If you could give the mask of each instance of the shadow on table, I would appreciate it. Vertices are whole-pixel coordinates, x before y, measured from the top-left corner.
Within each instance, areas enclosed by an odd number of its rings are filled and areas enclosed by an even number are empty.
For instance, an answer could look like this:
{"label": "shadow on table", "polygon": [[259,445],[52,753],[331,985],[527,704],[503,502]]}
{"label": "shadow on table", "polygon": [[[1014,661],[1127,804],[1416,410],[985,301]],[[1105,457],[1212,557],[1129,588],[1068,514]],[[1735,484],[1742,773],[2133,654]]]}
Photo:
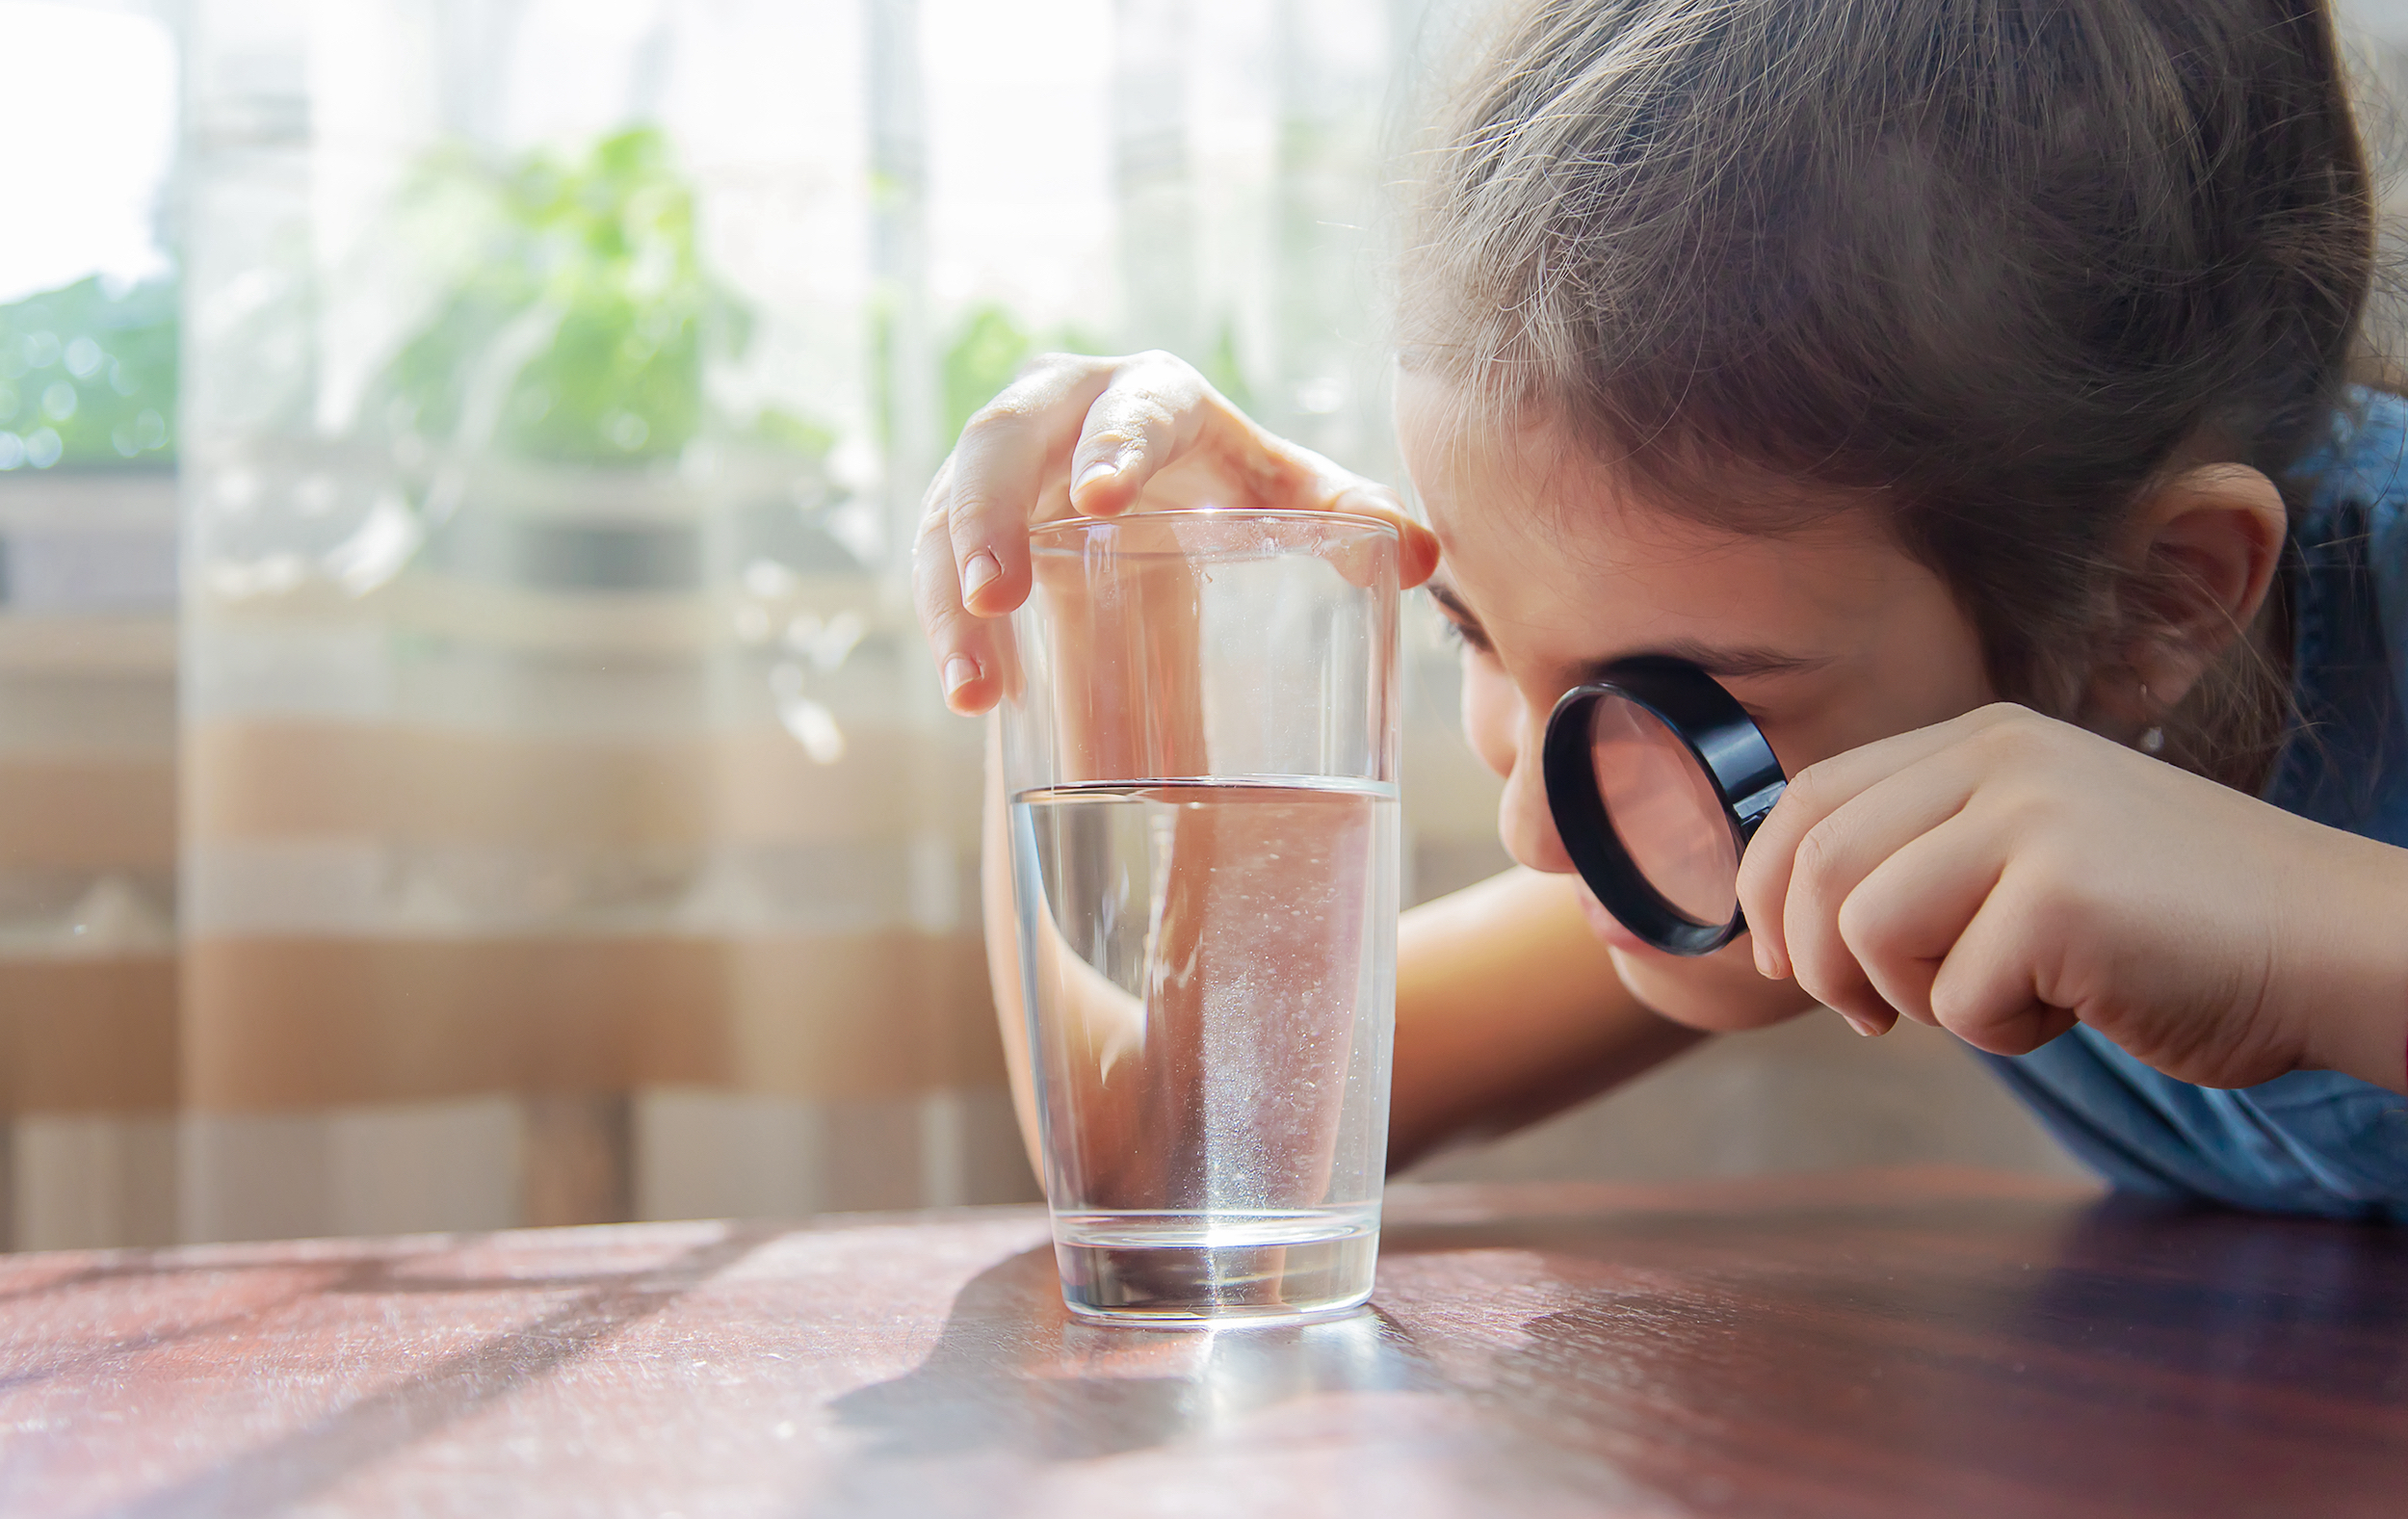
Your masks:
{"label": "shadow on table", "polygon": [[1716,1217],[1660,1214],[1469,1227],[1400,1233],[1399,1253],[1535,1243],[1575,1302],[1515,1325],[1514,1343],[1484,1362],[1470,1400],[1500,1427],[1548,1433],[1681,1513],[1859,1518],[1867,1513],[2200,1515],[2238,1513],[2395,1514],[2408,1415],[2408,1231],[2113,1197],[2090,1204],[1967,1209],[1954,1203]]}
{"label": "shadow on table", "polygon": [[2212,1206],[2114,1195],[2090,1208],[2063,1243],[2039,1303],[2038,1336],[2061,1335],[2069,1324],[2116,1329],[2113,1343],[2085,1338],[2084,1350],[2185,1372],[2374,1400],[2408,1401],[2408,1368],[2395,1353],[2408,1321],[2408,1228],[2385,1223],[2264,1217]]}
{"label": "shadow on table", "polygon": [[560,1290],[565,1297],[544,1314],[432,1361],[406,1377],[216,1465],[109,1511],[114,1519],[173,1519],[205,1514],[265,1514],[299,1505],[380,1460],[497,1403],[601,1349],[635,1323],[669,1309],[686,1294],[790,1230],[790,1224],[740,1223],[667,1259],[634,1270],[543,1277],[412,1276],[377,1258],[348,1266],[322,1290],[342,1293],[472,1293],[504,1287],[522,1292]]}
{"label": "shadow on table", "polygon": [[[853,1443],[814,1514],[997,1514],[1077,1490],[1045,1480],[1074,1462],[1176,1447],[1181,1480],[1215,1486],[1277,1456],[1315,1449],[1368,1472],[1403,1467],[1496,1512],[1625,1511],[1861,1517],[1868,1513],[2197,1515],[2245,1512],[2392,1515],[2408,1437],[2408,1232],[2124,1202],[1905,1200],[1723,1213],[1632,1210],[1398,1227],[1386,1255],[1380,1311],[1318,1325],[1155,1332],[1086,1325],[1061,1309],[1048,1248],[1001,1261],[960,1291],[933,1351],[909,1375],[844,1396],[831,1410]],[[1406,1416],[1393,1403],[1349,1411],[1321,1394],[1435,1393],[1439,1409]],[[1468,1256],[1513,1259],[1531,1292],[1487,1291]],[[1194,1511],[1229,1507],[1199,1487]]]}
{"label": "shadow on table", "polygon": [[1041,1461],[1081,1460],[1197,1438],[1272,1406],[1320,1394],[1428,1390],[1439,1380],[1407,1334],[1373,1309],[1332,1321],[1215,1329],[1150,1329],[1090,1324],[1071,1318],[1061,1305],[1052,1249],[1046,1245],[1013,1256],[979,1274],[957,1295],[937,1345],[924,1363],[903,1377],[858,1389],[831,1405],[841,1427],[860,1436],[859,1461],[887,1470],[934,1457],[996,1451]]}

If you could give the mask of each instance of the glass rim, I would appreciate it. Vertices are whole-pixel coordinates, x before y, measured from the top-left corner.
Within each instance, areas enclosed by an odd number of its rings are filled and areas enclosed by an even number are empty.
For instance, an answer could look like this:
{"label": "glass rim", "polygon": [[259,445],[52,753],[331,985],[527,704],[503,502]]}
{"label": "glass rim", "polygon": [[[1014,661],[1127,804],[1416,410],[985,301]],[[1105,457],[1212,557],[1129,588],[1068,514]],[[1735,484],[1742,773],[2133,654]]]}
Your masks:
{"label": "glass rim", "polygon": [[1033,549],[1040,537],[1066,536],[1097,527],[1114,527],[1138,521],[1217,521],[1243,522],[1289,521],[1374,530],[1401,545],[1401,530],[1391,520],[1368,513],[1337,510],[1288,508],[1263,508],[1184,507],[1158,509],[1137,509],[1113,516],[1077,515],[1031,524],[1029,531]]}

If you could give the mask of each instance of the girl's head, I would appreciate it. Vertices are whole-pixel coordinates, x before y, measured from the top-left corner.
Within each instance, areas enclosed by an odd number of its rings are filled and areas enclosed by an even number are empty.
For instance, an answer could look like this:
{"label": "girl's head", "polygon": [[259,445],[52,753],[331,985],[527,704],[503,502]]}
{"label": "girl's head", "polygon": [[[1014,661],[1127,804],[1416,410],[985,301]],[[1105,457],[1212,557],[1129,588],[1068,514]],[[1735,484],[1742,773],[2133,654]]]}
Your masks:
{"label": "girl's head", "polygon": [[2123,736],[2162,725],[2175,759],[2232,779],[2261,764],[2280,709],[2266,688],[2267,591],[2284,527],[2279,482],[2328,428],[2372,274],[2371,196],[2325,5],[2295,0],[1541,0],[1522,6],[1468,78],[1430,169],[1403,284],[1400,417],[1410,466],[1449,551],[1440,585],[1494,651],[1466,699],[1476,744],[1504,769],[1533,747],[1546,704],[1590,662],[1647,651],[1711,652],[1792,767],[2002,696]]}

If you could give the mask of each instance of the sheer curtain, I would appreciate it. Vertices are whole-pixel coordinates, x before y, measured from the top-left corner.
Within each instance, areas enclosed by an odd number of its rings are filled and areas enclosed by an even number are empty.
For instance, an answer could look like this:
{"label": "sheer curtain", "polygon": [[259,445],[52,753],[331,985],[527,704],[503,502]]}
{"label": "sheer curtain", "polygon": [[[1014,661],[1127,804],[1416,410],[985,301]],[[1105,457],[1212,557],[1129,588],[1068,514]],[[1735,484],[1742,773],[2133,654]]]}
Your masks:
{"label": "sheer curtain", "polygon": [[[944,713],[908,608],[906,551],[922,487],[962,417],[1041,347],[1175,349],[1276,429],[1368,469],[1389,469],[1377,291],[1393,112],[1430,17],[1426,0],[195,0],[165,13],[180,39],[182,345],[180,615],[163,563],[168,476],[64,462],[0,477],[0,527],[20,566],[39,560],[39,520],[127,534],[92,564],[151,563],[152,582],[51,606],[18,589],[0,615],[0,1058],[7,1059],[9,1240],[19,1247],[939,1204],[1034,1196],[1006,1097],[975,913],[979,727]],[[1417,629],[1411,866],[1426,892],[1492,865],[1488,788],[1450,732],[1448,654]]]}
{"label": "sheer curtain", "polygon": [[163,1242],[175,1236],[177,1056],[175,298],[165,196],[175,158],[179,65],[174,31],[141,7],[70,7],[0,0],[0,29],[17,65],[0,103],[0,132],[37,147],[12,180],[0,258],[0,1244]]}

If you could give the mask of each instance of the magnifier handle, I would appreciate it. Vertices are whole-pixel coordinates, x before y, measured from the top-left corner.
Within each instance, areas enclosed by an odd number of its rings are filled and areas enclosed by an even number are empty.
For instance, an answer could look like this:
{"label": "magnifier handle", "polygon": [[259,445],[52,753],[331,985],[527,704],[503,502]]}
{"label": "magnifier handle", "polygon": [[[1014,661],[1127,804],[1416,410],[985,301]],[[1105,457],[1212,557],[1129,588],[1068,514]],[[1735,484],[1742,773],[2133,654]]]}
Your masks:
{"label": "magnifier handle", "polygon": [[1740,826],[1742,842],[1751,840],[1760,825],[1772,810],[1786,790],[1787,779],[1776,779],[1759,790],[1733,802],[1733,810]]}

